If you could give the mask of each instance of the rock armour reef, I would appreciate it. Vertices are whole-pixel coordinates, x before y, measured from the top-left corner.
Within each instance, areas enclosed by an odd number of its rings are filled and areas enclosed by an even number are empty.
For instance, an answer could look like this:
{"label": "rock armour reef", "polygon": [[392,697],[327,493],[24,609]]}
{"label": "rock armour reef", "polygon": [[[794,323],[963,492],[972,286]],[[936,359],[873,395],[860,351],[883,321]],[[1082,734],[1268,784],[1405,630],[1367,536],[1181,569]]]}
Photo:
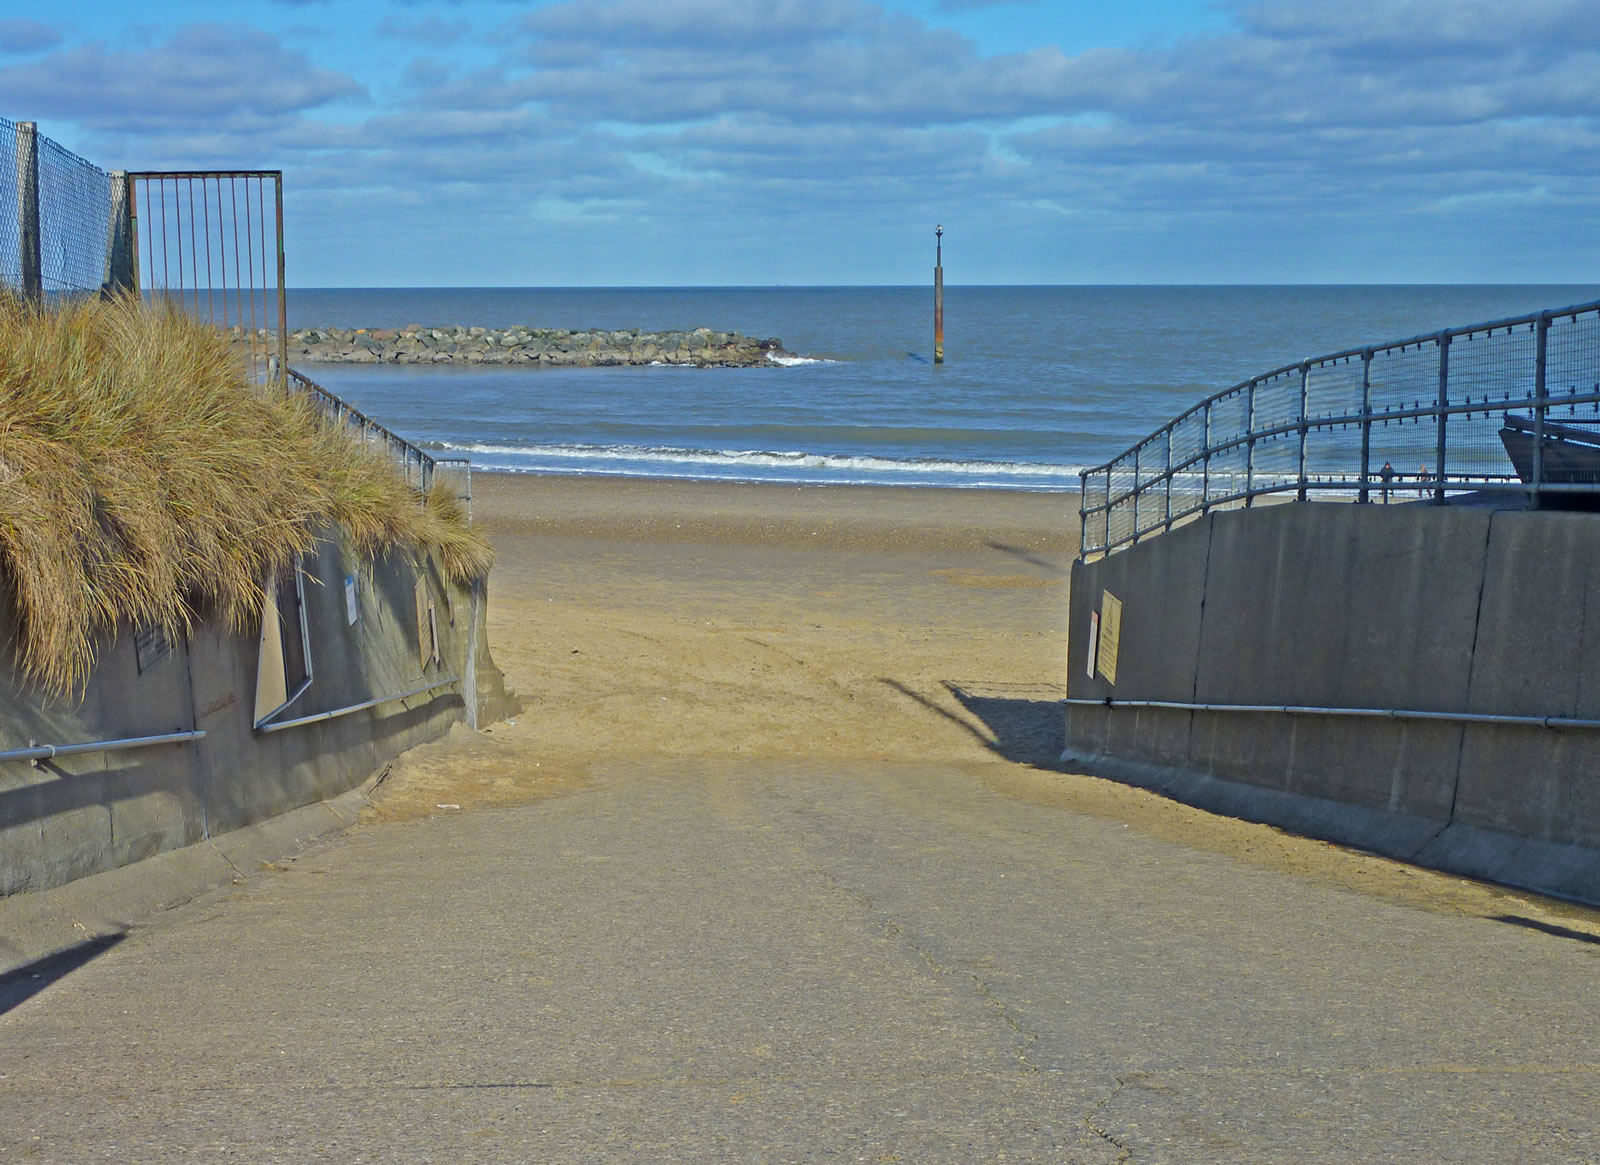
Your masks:
{"label": "rock armour reef", "polygon": [[643,332],[637,329],[577,331],[516,327],[500,330],[477,327],[427,327],[413,324],[401,330],[309,328],[289,333],[288,354],[291,363],[401,363],[533,364],[555,366],[681,365],[704,367],[772,365],[774,357],[790,357],[779,339],[758,339],[700,328],[690,331]]}

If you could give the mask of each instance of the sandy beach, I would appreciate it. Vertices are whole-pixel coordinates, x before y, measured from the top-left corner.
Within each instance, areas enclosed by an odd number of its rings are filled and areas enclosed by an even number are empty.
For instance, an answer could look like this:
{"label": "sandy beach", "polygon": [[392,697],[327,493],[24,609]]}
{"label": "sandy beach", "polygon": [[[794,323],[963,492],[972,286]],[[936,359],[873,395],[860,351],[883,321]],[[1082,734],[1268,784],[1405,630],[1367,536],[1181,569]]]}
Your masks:
{"label": "sandy beach", "polygon": [[1506,909],[1507,892],[1197,810],[1115,782],[1060,770],[1067,586],[1077,536],[1076,495],[1016,491],[738,484],[618,478],[477,474],[473,515],[497,549],[490,587],[489,628],[494,658],[525,705],[520,716],[478,734],[463,728],[396,761],[376,791],[363,820],[373,824],[519,804],[584,786],[592,769],[617,760],[666,759],[736,769],[751,759],[962,764],[976,780],[1014,796],[1118,821],[1134,829],[1255,864],[1452,912],[1492,915]]}
{"label": "sandy beach", "polygon": [[1064,691],[1061,659],[1067,571],[1075,545],[1067,495],[864,487],[811,487],[488,474],[475,476],[474,520],[491,535],[498,556],[491,580],[490,636],[496,660],[526,706],[518,721],[474,738],[477,750],[505,747],[530,758],[529,771],[468,754],[416,796],[400,794],[402,782],[374,803],[374,818],[432,811],[439,802],[469,805],[523,800],[581,780],[596,760],[634,757],[777,758],[1049,762],[1061,751],[1056,701]]}

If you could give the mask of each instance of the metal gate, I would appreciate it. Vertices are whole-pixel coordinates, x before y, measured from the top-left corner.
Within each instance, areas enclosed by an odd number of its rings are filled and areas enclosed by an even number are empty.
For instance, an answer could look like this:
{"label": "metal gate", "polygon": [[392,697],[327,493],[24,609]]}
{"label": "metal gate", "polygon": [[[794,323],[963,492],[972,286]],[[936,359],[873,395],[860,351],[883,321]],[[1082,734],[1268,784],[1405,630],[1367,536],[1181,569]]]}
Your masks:
{"label": "metal gate", "polygon": [[[121,193],[132,244],[130,282],[143,297],[164,298],[191,315],[217,325],[237,338],[258,381],[283,372],[287,350],[285,264],[283,232],[283,176],[281,170],[221,171],[126,172]],[[119,201],[113,173],[113,203]]]}

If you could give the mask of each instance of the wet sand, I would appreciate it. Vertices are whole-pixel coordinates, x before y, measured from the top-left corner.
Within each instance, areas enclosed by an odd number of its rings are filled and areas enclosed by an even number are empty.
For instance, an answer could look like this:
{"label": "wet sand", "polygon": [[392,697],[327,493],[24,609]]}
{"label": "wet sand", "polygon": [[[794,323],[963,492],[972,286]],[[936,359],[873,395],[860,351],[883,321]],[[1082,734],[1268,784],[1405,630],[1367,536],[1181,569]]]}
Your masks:
{"label": "wet sand", "polygon": [[489,629],[493,655],[526,706],[516,720],[414,750],[391,768],[364,816],[369,825],[527,802],[582,787],[596,767],[619,761],[689,761],[734,771],[746,761],[933,762],[965,766],[974,780],[1024,799],[1114,820],[1145,833],[1262,866],[1451,912],[1496,915],[1507,910],[1590,925],[1595,915],[1199,811],[1114,782],[1060,770],[1068,577],[1077,539],[1076,495],[878,487],[817,487],[477,474],[473,513],[498,552],[490,584]]}

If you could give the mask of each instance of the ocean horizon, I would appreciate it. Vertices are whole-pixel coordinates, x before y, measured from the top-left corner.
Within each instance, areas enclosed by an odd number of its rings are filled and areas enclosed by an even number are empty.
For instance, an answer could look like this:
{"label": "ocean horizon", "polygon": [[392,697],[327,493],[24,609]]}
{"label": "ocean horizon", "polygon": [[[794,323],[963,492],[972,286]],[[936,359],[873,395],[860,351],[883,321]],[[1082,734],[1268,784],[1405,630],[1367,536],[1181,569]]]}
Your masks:
{"label": "ocean horizon", "polygon": [[946,284],[946,363],[932,363],[932,287],[514,288],[304,288],[289,291],[289,327],[401,328],[407,325],[685,330],[701,327],[780,339],[799,359],[756,368],[470,366],[309,364],[299,370],[425,448],[493,471],[822,484],[877,484],[1071,491],[1083,469],[1104,462],[1203,397],[1254,375],[1320,353],[1600,298],[1600,285],[1221,285],[983,286]]}

